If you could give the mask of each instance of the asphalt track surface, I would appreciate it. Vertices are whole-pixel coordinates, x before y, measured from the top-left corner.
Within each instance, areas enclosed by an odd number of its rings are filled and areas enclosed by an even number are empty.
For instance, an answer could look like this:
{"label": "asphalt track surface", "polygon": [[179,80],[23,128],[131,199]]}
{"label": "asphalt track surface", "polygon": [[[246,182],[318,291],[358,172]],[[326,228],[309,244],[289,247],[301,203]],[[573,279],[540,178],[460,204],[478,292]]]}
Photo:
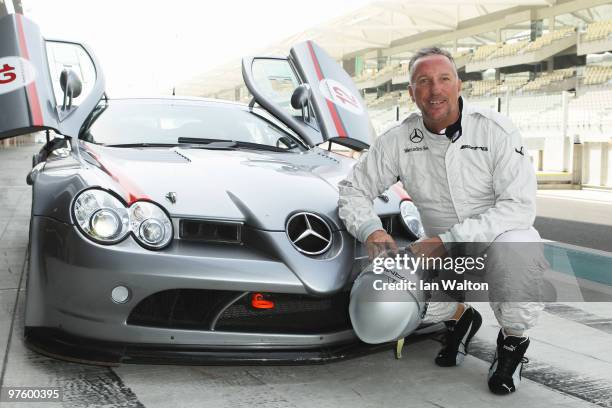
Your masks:
{"label": "asphalt track surface", "polygon": [[543,238],[589,248],[612,252],[612,191],[599,191],[589,190],[577,191],[567,190],[563,191],[546,190],[538,192],[537,203],[538,215],[535,222],[535,227]]}
{"label": "asphalt track surface", "polygon": [[543,238],[589,248],[612,252],[612,226],[575,221],[558,219],[545,217],[537,217],[534,225]]}
{"label": "asphalt track surface", "polygon": [[[493,396],[486,387],[486,374],[493,352],[498,328],[490,308],[485,304],[474,305],[483,314],[484,323],[474,340],[469,355],[461,367],[442,369],[432,363],[440,344],[433,338],[407,346],[402,360],[396,360],[390,351],[326,365],[277,367],[271,366],[232,367],[131,365],[110,368],[69,363],[44,357],[27,349],[22,341],[27,251],[27,236],[31,189],[24,183],[34,145],[0,150],[0,295],[0,386],[59,387],[63,393],[62,403],[0,403],[2,407],[220,407],[465,407],[612,407],[612,308],[609,303],[549,304],[536,327],[530,331],[532,343],[527,354],[530,360],[524,371],[524,379],[518,392],[508,397]],[[582,218],[569,224],[559,218],[541,216],[538,220],[543,237],[594,248],[606,242],[605,229],[599,230]],[[567,200],[554,206],[560,211],[574,213],[576,202]]]}

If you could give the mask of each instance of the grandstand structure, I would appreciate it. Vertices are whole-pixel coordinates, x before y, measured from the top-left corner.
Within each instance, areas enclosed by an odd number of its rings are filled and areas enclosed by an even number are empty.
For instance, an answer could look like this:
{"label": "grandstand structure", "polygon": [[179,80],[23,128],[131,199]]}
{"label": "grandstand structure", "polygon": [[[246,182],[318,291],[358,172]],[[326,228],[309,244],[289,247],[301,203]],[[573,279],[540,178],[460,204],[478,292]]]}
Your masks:
{"label": "grandstand structure", "polygon": [[[416,109],[408,94],[409,81],[408,62],[413,52],[424,46],[438,46],[452,52],[462,83],[462,96],[470,103],[497,110],[509,116],[521,131],[542,183],[550,180],[612,189],[612,125],[612,2],[597,0],[476,0],[468,2],[456,0],[434,0],[426,3],[409,0],[390,0],[376,2],[320,26],[313,28],[253,54],[286,56],[291,44],[308,39],[314,40],[336,58],[353,78],[365,101],[374,127],[378,134],[402,120]],[[241,80],[239,59],[212,72],[203,74],[177,88],[176,93],[248,101],[250,97]]]}

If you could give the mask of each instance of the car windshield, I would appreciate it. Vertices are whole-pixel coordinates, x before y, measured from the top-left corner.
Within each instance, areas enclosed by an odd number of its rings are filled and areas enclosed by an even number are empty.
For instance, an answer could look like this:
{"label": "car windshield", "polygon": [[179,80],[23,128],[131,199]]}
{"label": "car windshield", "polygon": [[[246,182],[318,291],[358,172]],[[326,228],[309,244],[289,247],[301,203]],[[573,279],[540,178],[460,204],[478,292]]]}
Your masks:
{"label": "car windshield", "polygon": [[124,145],[175,145],[183,143],[187,144],[192,140],[205,146],[205,141],[234,141],[238,147],[252,145],[272,146],[273,150],[286,149],[287,151],[301,149],[302,145],[290,134],[266,119],[238,105],[195,101],[187,101],[134,99],[136,100],[110,100],[107,105],[101,104],[93,114],[87,128],[81,135],[81,139],[98,144],[119,146]]}

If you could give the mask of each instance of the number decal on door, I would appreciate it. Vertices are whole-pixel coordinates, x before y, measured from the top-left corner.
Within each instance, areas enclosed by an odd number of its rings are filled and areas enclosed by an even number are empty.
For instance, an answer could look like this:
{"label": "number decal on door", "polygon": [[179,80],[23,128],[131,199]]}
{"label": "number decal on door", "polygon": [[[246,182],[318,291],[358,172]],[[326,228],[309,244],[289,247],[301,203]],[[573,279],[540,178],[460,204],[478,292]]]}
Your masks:
{"label": "number decal on door", "polygon": [[20,57],[11,56],[9,57],[0,58],[0,94],[8,93],[24,87],[35,80],[36,71],[33,65],[27,60]]}
{"label": "number decal on door", "polygon": [[322,79],[319,85],[320,92],[325,96],[325,98],[337,105],[355,114],[363,114],[364,110],[361,104],[356,96],[342,84],[332,79]]}

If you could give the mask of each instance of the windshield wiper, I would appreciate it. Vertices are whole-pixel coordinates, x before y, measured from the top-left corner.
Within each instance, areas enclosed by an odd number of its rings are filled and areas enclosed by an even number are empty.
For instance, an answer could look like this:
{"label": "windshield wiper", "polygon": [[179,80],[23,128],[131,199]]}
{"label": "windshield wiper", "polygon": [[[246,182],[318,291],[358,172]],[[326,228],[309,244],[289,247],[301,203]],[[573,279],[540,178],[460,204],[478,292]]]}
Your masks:
{"label": "windshield wiper", "polygon": [[179,137],[178,139],[178,143],[197,144],[206,144],[218,142],[232,142],[234,141],[225,139],[203,138],[183,137]]}
{"label": "windshield wiper", "polygon": [[217,149],[221,150],[226,149],[232,149],[236,147],[237,143],[231,140],[220,139],[204,138],[179,137],[178,142],[181,147],[192,147],[196,148]]}
{"label": "windshield wiper", "polygon": [[249,142],[230,140],[218,139],[202,138],[180,137],[177,142],[181,143],[198,145],[202,144],[204,148],[243,148],[257,150],[262,150],[278,152],[285,152],[289,151],[286,149],[270,145]]}
{"label": "windshield wiper", "polygon": [[103,146],[110,147],[123,147],[127,148],[136,147],[174,147],[179,145],[175,143],[131,143],[127,144],[107,144]]}
{"label": "windshield wiper", "polygon": [[161,147],[170,148],[174,147],[189,148],[201,148],[221,150],[225,150],[232,149],[236,147],[236,143],[232,141],[227,141],[216,141],[208,143],[203,146],[195,146],[192,142],[188,143],[142,143],[116,144],[108,144],[103,146],[110,147],[130,148],[147,147]]}

